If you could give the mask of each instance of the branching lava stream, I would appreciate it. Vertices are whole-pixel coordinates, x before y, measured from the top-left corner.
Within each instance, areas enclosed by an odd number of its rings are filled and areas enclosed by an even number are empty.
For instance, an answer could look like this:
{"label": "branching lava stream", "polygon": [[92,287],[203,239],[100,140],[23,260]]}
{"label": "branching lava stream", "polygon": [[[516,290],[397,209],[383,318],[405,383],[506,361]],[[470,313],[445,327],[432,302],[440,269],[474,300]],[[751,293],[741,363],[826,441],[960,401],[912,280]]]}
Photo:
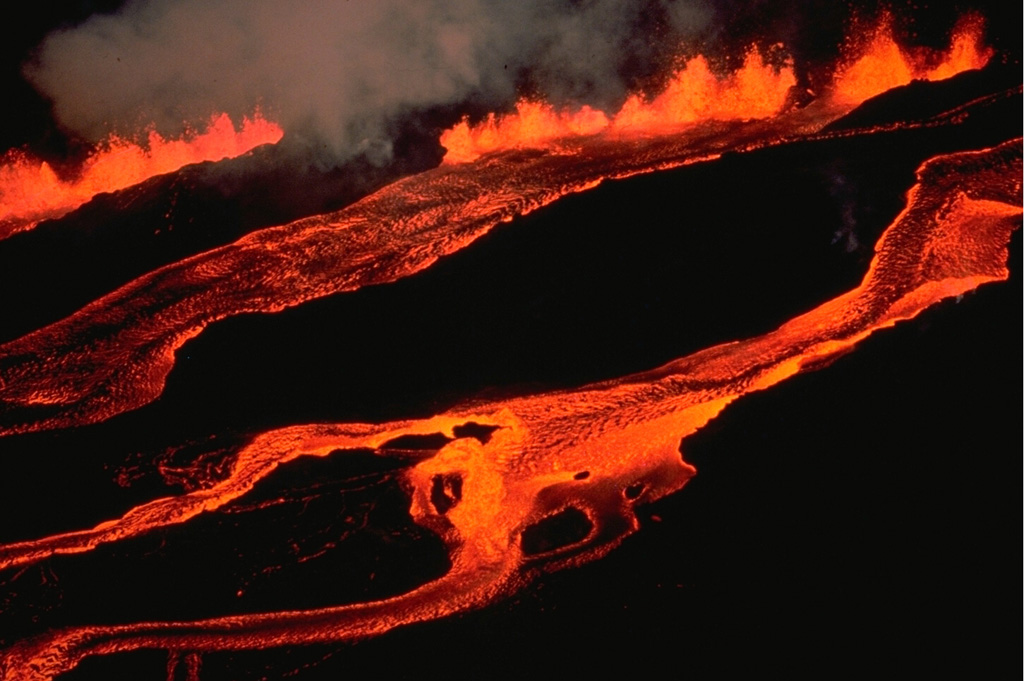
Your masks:
{"label": "branching lava stream", "polygon": [[[429,620],[485,605],[523,586],[535,570],[575,565],[607,553],[638,526],[632,508],[680,489],[695,472],[680,456],[679,440],[695,432],[739,396],[771,386],[852,347],[871,333],[912,317],[933,304],[1006,277],[1007,244],[1021,217],[1021,141],[1016,139],[982,152],[964,152],[932,158],[918,170],[918,182],[908,194],[907,207],[882,236],[862,285],[759,337],[709,348],[650,371],[576,389],[458,407],[428,420],[384,423],[298,426],[264,433],[241,450],[228,477],[210,488],[145,504],[95,529],[2,547],[0,553],[6,566],[31,562],[59,552],[76,552],[187,519],[235,500],[280,465],[299,456],[324,456],[348,449],[384,449],[389,441],[407,435],[442,433],[451,439],[437,454],[421,461],[406,472],[414,521],[441,533],[449,548],[453,567],[445,576],[403,595],[365,604],[184,622],[72,627],[23,642],[5,652],[0,669],[6,681],[46,680],[75,666],[85,656],[144,648],[163,648],[176,651],[210,651],[350,640],[379,634],[401,625]],[[562,546],[536,546],[529,540],[532,528],[564,513],[584,518],[588,531]],[[488,437],[457,437],[457,427],[470,422],[494,428]]]}

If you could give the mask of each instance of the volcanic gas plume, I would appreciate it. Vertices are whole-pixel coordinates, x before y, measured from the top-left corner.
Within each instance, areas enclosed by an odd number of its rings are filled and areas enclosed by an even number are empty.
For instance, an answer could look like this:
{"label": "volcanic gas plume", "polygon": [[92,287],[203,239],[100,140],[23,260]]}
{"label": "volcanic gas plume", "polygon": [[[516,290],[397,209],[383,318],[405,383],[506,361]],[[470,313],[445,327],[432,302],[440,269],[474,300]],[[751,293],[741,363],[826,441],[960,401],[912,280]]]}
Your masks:
{"label": "volcanic gas plume", "polygon": [[[341,293],[355,295],[423,273],[506,223],[607,182],[791,148],[930,131],[950,147],[924,151],[900,213],[883,229],[861,283],[750,338],[720,342],[645,370],[565,388],[522,391],[517,396],[461,396],[452,406],[370,422],[345,418],[265,430],[246,438],[214,466],[201,458],[188,470],[185,491],[136,501],[95,525],[0,544],[0,570],[14,584],[28,572],[181,530],[234,508],[297,461],[366,457],[399,462],[391,473],[405,495],[412,524],[442,540],[449,564],[444,572],[384,597],[197,618],[61,621],[12,640],[0,654],[0,679],[36,681],[79,672],[96,657],[147,649],[169,651],[168,678],[203,678],[202,657],[219,652],[352,642],[489,606],[522,590],[541,575],[601,558],[641,527],[636,509],[682,489],[697,471],[686,459],[687,441],[738,399],[833,362],[875,334],[985,285],[1010,278],[1010,241],[1020,224],[1022,156],[1020,130],[989,129],[992,111],[1020,97],[1020,86],[983,93],[920,116],[871,124],[867,99],[918,80],[937,82],[984,67],[996,54],[983,44],[983,21],[971,15],[956,25],[947,50],[906,49],[894,37],[886,15],[834,66],[827,87],[799,103],[800,67],[750,46],[731,71],[700,55],[679,60],[658,93],[627,92],[616,82],[603,94],[617,106],[563,105],[536,95],[522,97],[511,112],[462,118],[440,135],[447,154],[441,166],[394,182],[338,211],[252,232],[232,243],[193,255],[126,283],[65,318],[0,346],[0,435],[9,441],[118,426],[159,399],[187,343],[216,322],[248,313],[273,313]],[[334,99],[306,108],[281,108],[281,91],[310,85],[268,81],[269,75],[242,70],[231,106],[249,106],[254,82],[285,132],[338,137],[335,151],[377,145],[382,128],[366,112],[459,99],[466,91],[510,88],[478,50],[497,30],[469,4],[461,13],[428,3],[413,17],[399,11],[399,24],[428,17],[449,29],[409,51],[413,61],[441,60],[456,77],[421,84],[422,70],[390,64],[401,75],[386,87],[363,92],[368,108]],[[83,164],[77,185],[62,182],[45,165],[37,172],[58,199],[29,188],[27,161],[13,158],[1,177],[8,232],[25,231],[37,220],[56,216],[91,196],[194,161],[235,154],[282,137],[282,129],[262,118],[248,119],[238,132],[226,114],[210,123],[230,149],[199,134],[183,147],[152,132],[146,151],[114,140]],[[80,42],[139,47],[128,28],[160,26],[169,35],[217,14],[233,4],[139,5],[119,18],[102,18],[51,38],[36,59],[32,77],[50,91],[80,87],[62,71],[62,50]],[[364,65],[382,53],[368,46],[391,9],[363,7],[352,33]],[[552,23],[576,22],[568,35],[585,44],[597,26],[622,17],[601,2]],[[57,114],[93,130],[110,103],[92,94]],[[195,89],[201,105],[212,97],[204,79],[166,70],[159,59],[149,64],[162,82]],[[536,74],[558,65],[562,53],[539,35],[528,41]],[[249,33],[260,35],[269,20],[284,20],[269,3],[257,3],[265,16],[238,27],[234,38],[244,53]],[[608,69],[604,51],[567,81],[541,79],[550,94]],[[675,8],[673,39],[707,19]],[[965,148],[936,135],[994,136],[986,148]],[[263,36],[268,58],[290,60],[281,46]],[[302,10],[287,21],[309,29],[315,15]],[[134,108],[149,91],[139,85],[124,100]],[[327,108],[340,110],[333,120],[305,126]],[[366,82],[345,76],[347,95]],[[924,150],[933,137],[909,137]]]}

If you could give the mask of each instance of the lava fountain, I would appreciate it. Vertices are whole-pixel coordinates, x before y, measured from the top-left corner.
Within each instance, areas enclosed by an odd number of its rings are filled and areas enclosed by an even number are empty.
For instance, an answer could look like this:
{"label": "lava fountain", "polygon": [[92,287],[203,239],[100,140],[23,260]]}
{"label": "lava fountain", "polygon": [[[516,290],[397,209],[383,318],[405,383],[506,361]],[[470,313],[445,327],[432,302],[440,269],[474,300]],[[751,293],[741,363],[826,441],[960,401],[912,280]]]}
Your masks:
{"label": "lava fountain", "polygon": [[258,146],[278,142],[283,134],[281,128],[258,113],[245,117],[237,128],[226,113],[211,117],[204,130],[190,132],[177,139],[166,139],[154,130],[147,133],[145,145],[114,135],[102,142],[85,160],[71,178],[63,178],[47,163],[15,150],[8,151],[0,161],[0,239],[30,229],[43,220],[58,218],[76,208],[98,194],[120,190],[161,174],[169,173],[191,164],[239,156]]}

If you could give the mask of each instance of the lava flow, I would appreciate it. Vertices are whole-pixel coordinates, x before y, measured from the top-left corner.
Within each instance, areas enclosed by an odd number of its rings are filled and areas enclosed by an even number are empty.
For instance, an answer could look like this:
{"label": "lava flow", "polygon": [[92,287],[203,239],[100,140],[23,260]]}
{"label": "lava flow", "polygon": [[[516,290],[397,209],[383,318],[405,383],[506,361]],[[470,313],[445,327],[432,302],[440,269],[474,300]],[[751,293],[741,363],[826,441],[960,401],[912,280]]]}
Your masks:
{"label": "lava flow", "polygon": [[283,135],[282,129],[257,112],[251,118],[245,117],[237,130],[227,113],[211,117],[204,132],[191,132],[178,139],[166,139],[154,131],[149,131],[144,146],[114,135],[107,139],[85,160],[72,178],[61,178],[49,164],[17,151],[9,151],[0,162],[0,239],[30,229],[42,220],[59,218],[100,193],[111,192],[128,187],[160,174],[168,173],[190,164],[239,156],[260,145],[277,143]]}
{"label": "lava flow", "polygon": [[[762,390],[848,350],[874,332],[913,317],[939,301],[964,294],[982,284],[1007,279],[1008,241],[1020,224],[1022,155],[1020,138],[991,149],[934,157],[919,169],[904,210],[882,236],[863,282],[857,287],[759,337],[712,347],[646,372],[575,389],[463,406],[429,419],[386,423],[299,426],[264,433],[240,451],[228,476],[212,487],[138,506],[122,517],[89,530],[0,548],[5,565],[18,565],[61,552],[78,552],[192,518],[237,499],[282,464],[301,456],[325,456],[360,449],[382,450],[402,436],[440,434],[448,441],[436,454],[420,461],[406,473],[413,519],[444,537],[453,563],[448,574],[402,595],[380,601],[311,610],[242,615],[200,621],[71,627],[25,641],[6,651],[0,665],[4,681],[40,681],[75,667],[84,657],[144,648],[196,652],[344,641],[380,634],[401,625],[430,620],[485,605],[523,586],[536,571],[577,565],[607,552],[638,527],[633,507],[681,489],[695,472],[679,455],[679,444],[742,395]],[[558,545],[534,544],[530,535],[545,522],[569,515],[582,525],[580,533]],[[470,422],[486,428],[488,436],[460,437],[460,427]]]}
{"label": "lava flow", "polygon": [[[801,109],[782,111],[794,79],[789,67],[772,68],[754,50],[738,72],[724,77],[714,76],[702,57],[689,60],[662,95],[648,102],[633,96],[611,120],[591,109],[565,115],[544,104],[520,104],[519,116],[491,117],[475,128],[464,121],[442,137],[454,162],[395,183],[338,212],[254,232],[236,242],[156,270],[91,303],[68,318],[0,346],[0,435],[97,422],[150,402],[161,393],[178,348],[212,322],[246,312],[274,312],[315,298],[407,277],[475,241],[497,224],[603,182],[714,158],[728,151],[739,152],[815,135],[859,101],[844,89],[850,80],[840,76],[833,93]],[[985,63],[987,51],[979,45],[979,26],[970,22],[954,37],[954,48],[931,61],[935,68],[954,69]],[[871,51],[851,61],[853,69],[880,50],[891,58],[890,39],[872,41]],[[882,76],[881,90],[894,82]]]}

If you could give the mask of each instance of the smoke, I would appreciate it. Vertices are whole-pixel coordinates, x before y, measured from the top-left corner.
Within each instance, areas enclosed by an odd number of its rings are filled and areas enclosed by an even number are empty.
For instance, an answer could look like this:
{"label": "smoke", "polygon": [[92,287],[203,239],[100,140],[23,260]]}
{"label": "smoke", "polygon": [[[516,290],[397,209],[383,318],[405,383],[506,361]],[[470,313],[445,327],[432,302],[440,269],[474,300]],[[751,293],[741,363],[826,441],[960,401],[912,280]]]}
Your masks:
{"label": "smoke", "polygon": [[288,139],[315,149],[322,163],[337,163],[360,153],[383,160],[389,156],[393,125],[403,116],[426,109],[484,102],[494,108],[508,105],[525,90],[562,102],[612,107],[628,90],[672,58],[675,46],[706,29],[714,11],[701,0],[534,0],[515,2],[496,0],[311,0],[300,4],[283,0],[131,0],[113,15],[95,15],[80,25],[49,34],[24,68],[27,78],[54,103],[54,113],[62,128],[93,141],[117,131],[133,131],[150,124],[170,135],[223,110],[237,119],[257,107],[284,127]]}

